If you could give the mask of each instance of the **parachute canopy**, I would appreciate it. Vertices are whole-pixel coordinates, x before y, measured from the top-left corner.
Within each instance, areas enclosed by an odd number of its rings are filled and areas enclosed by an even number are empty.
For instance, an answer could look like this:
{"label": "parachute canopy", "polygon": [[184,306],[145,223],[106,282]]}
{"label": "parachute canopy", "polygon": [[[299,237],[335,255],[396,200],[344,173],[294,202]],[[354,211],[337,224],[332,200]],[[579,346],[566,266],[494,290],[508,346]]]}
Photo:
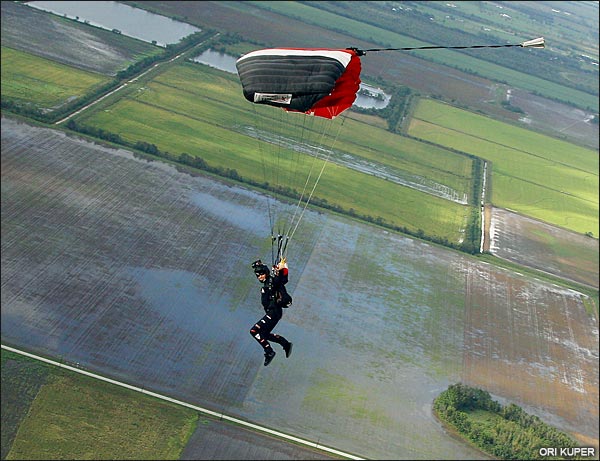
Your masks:
{"label": "parachute canopy", "polygon": [[355,100],[360,84],[361,65],[359,56],[355,49],[317,49],[295,48],[274,48],[254,51],[243,56],[237,60],[236,65],[245,98],[252,103],[269,105],[282,108],[288,111],[299,112],[331,119],[351,107]]}

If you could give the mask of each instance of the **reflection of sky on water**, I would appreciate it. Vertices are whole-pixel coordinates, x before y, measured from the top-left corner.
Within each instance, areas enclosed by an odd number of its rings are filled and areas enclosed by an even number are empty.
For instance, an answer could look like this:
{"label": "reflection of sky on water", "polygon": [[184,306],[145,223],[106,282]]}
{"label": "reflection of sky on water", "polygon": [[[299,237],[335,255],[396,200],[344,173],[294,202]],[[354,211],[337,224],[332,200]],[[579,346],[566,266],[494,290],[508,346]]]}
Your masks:
{"label": "reflection of sky on water", "polygon": [[233,300],[228,291],[214,290],[215,286],[206,276],[192,272],[170,269],[158,269],[131,268],[130,273],[139,287],[139,296],[147,307],[159,313],[162,321],[178,325],[193,334],[202,336],[203,341],[214,342],[228,336],[234,336],[228,340],[236,339],[239,333],[249,329],[249,322],[242,316],[233,316],[228,312]]}
{"label": "reflection of sky on water", "polygon": [[210,289],[210,283],[206,277],[185,271],[162,269],[146,269],[140,268],[133,271],[135,280],[139,285],[139,291],[140,295],[150,307],[160,312],[167,319],[182,325],[195,331],[202,326],[202,321],[196,316],[190,315],[194,310],[198,310],[198,304],[206,304],[207,298],[206,294]]}
{"label": "reflection of sky on water", "polygon": [[[191,195],[191,200],[199,207],[211,213],[229,224],[238,227],[242,226],[244,230],[252,231],[257,234],[267,234],[269,225],[267,213],[265,209],[248,207],[237,204],[233,204],[229,201],[205,192],[196,192]],[[264,208],[267,206],[265,201]]]}
{"label": "reflection of sky on water", "polygon": [[230,73],[237,74],[237,70],[236,65],[237,58],[232,56],[209,49],[205,51],[198,56],[194,58],[193,57],[193,61],[213,67]]}
{"label": "reflection of sky on water", "polygon": [[[374,87],[364,83],[361,83],[359,92],[355,101],[353,105],[363,108],[369,108],[382,109],[386,107],[389,103],[391,99],[391,96],[387,95],[384,91],[379,88]],[[368,93],[374,94],[380,97],[371,97]]]}

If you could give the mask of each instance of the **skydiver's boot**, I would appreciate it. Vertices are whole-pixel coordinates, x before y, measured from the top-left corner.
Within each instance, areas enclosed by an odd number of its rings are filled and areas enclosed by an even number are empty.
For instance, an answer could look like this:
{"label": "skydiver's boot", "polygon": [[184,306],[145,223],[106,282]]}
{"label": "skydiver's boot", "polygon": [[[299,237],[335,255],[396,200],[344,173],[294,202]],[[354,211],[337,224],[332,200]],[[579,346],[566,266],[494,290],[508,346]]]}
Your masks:
{"label": "skydiver's boot", "polygon": [[287,358],[291,355],[292,347],[292,343],[282,336],[277,334],[272,334],[269,336],[269,340],[277,343],[282,346],[285,352]]}
{"label": "skydiver's boot", "polygon": [[288,341],[283,346],[283,348],[285,352],[286,356],[286,358],[289,358],[291,354],[293,345],[294,344]]}
{"label": "skydiver's boot", "polygon": [[272,360],[275,356],[276,355],[275,351],[271,348],[267,349],[265,351],[264,357],[265,355],[264,366],[265,366],[269,365]]}

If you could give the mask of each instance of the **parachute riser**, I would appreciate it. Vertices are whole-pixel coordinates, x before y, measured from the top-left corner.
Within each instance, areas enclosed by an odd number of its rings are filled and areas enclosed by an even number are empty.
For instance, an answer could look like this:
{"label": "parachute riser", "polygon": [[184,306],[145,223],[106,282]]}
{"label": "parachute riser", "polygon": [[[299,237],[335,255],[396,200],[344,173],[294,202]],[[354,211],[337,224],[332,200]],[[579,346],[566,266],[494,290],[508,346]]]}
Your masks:
{"label": "parachute riser", "polygon": [[[272,235],[271,237],[272,247],[272,265],[274,266],[278,264],[281,260],[285,258],[287,247],[290,237],[287,235],[282,235],[280,234],[276,236]],[[274,251],[276,247],[276,252]]]}

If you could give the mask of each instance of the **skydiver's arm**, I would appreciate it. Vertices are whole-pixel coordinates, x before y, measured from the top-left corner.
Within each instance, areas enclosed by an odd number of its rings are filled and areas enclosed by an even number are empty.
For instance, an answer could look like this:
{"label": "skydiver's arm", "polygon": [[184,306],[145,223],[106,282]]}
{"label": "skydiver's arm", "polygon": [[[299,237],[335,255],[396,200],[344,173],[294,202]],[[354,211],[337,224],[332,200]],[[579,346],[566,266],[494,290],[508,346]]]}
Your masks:
{"label": "skydiver's arm", "polygon": [[274,278],[274,285],[276,286],[285,285],[288,281],[288,277],[289,271],[286,260],[284,258],[275,268],[277,272]]}

